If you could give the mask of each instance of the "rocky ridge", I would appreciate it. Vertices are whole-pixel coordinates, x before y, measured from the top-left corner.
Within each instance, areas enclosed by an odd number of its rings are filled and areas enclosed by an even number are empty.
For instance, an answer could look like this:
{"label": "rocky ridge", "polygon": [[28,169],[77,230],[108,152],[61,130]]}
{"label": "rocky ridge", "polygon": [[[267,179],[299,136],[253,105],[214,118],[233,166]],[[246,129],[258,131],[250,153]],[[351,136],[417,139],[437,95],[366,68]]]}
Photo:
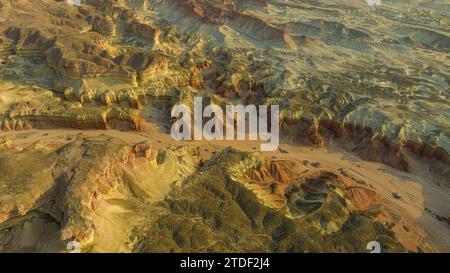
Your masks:
{"label": "rocky ridge", "polygon": [[[2,199],[0,210],[0,248],[2,252],[14,251],[41,252],[65,251],[66,244],[71,241],[79,242],[83,251],[104,252],[136,251],[141,252],[242,251],[297,252],[365,252],[365,241],[379,240],[387,252],[431,250],[422,233],[399,208],[380,197],[375,191],[331,170],[312,171],[291,161],[264,159],[260,154],[243,152],[228,148],[206,161],[199,161],[199,151],[193,148],[181,147],[153,151],[149,143],[138,143],[131,146],[115,138],[101,136],[93,138],[78,138],[54,151],[39,142],[20,151],[11,148],[1,153],[0,164],[1,182],[0,187]],[[16,167],[28,164],[28,169]],[[408,233],[402,226],[408,226]]]}
{"label": "rocky ridge", "polygon": [[[2,51],[8,60],[1,67],[4,80],[28,88],[30,82],[52,92],[68,104],[81,103],[81,107],[69,106],[69,113],[51,109],[42,119],[35,113],[11,117],[3,111],[3,129],[38,127],[47,121],[62,127],[93,128],[115,128],[99,118],[87,118],[92,111],[101,111],[103,116],[121,104],[119,117],[114,114],[110,119],[130,123],[125,128],[140,129],[139,112],[127,109],[140,109],[143,97],[164,98],[176,104],[182,94],[206,94],[221,103],[254,103],[279,104],[282,110],[282,124],[301,138],[322,146],[330,136],[347,139],[362,132],[368,137],[362,141],[354,141],[364,156],[407,171],[409,167],[403,154],[405,148],[421,157],[434,158],[445,164],[436,170],[448,176],[449,149],[447,109],[448,93],[448,75],[445,62],[449,47],[447,12],[439,3],[414,7],[404,1],[373,7],[368,7],[364,1],[354,1],[348,5],[336,0],[328,3],[279,1],[148,1],[85,1],[80,7],[49,0],[31,1],[21,0],[16,2],[2,1],[1,12],[3,20],[0,25]],[[378,157],[368,156],[367,149],[377,151]],[[19,21],[13,20],[19,12],[24,14]],[[408,56],[421,56],[421,63]],[[383,155],[388,149],[395,150],[389,155]],[[91,103],[102,106],[93,110]]]}

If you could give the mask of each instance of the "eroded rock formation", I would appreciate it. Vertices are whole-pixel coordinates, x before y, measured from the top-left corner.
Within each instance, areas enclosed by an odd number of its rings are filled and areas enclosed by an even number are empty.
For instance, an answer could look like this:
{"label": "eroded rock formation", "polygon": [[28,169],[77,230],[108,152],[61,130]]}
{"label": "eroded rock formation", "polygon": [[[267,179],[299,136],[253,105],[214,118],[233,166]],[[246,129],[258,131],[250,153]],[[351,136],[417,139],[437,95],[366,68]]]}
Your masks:
{"label": "eroded rock formation", "polygon": [[[193,96],[203,96],[218,104],[263,104],[280,106],[282,138],[318,147],[337,145],[364,160],[375,161],[406,172],[430,172],[446,179],[450,174],[449,84],[448,55],[450,48],[448,9],[441,1],[400,1],[370,8],[365,1],[173,0],[154,1],[88,0],[77,6],[54,0],[0,0],[0,129],[7,132],[34,129],[117,129],[123,131],[145,131],[150,122],[169,124],[170,107],[177,103],[190,103]],[[12,137],[0,137],[0,251],[64,251],[67,241],[79,241],[85,251],[195,251],[364,252],[367,240],[379,239],[386,250],[394,252],[432,250],[414,218],[374,189],[336,170],[307,168],[289,160],[269,160],[259,155],[228,149],[203,162],[192,148],[169,148],[153,151],[148,142],[130,145],[116,138],[80,138],[54,150],[39,142],[27,147],[14,146]],[[146,104],[165,101],[163,109],[149,111]],[[417,158],[425,165],[418,167]]]}

